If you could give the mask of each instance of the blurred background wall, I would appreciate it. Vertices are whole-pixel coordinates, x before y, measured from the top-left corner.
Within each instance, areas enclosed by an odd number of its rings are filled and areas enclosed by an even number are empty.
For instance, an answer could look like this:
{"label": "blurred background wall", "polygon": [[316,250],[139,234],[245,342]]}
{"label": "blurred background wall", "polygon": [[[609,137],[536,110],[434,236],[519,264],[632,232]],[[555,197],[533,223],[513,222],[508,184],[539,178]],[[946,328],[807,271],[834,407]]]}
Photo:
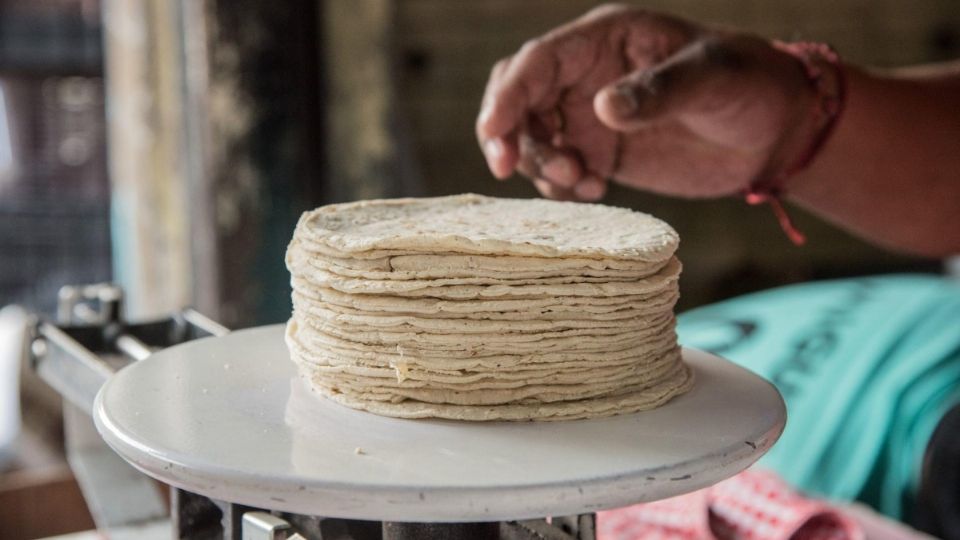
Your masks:
{"label": "blurred background wall", "polygon": [[[282,251],[298,212],[328,202],[380,196],[444,194],[469,191],[508,196],[535,196],[526,181],[493,182],[475,145],[472,126],[490,66],[531,38],[599,4],[584,0],[287,0],[283,2],[119,0],[0,1],[0,80],[5,91],[0,141],[0,303],[18,302],[48,312],[60,283],[114,278],[128,286],[133,315],[155,315],[191,303],[232,326],[282,320],[288,308]],[[681,201],[614,188],[605,202],[648,211],[671,222],[683,236],[684,309],[741,292],[799,280],[909,269],[935,269],[937,265],[879,251],[806,215],[799,219],[812,241],[802,249],[785,242],[766,208],[749,208],[737,201]],[[885,67],[948,59],[960,55],[960,5],[951,0],[837,0],[829,3],[792,0],[649,0],[632,4],[781,38],[822,40],[834,44],[850,62]]]}
{"label": "blurred background wall", "polygon": [[106,151],[99,11],[94,3],[70,1],[5,2],[0,2],[0,304],[19,303],[49,312],[54,308],[56,288],[65,280],[99,281],[110,277],[110,252],[108,228],[109,188],[106,172]]}
{"label": "blurred background wall", "polygon": [[[522,179],[496,183],[487,172],[473,136],[473,123],[490,66],[522,43],[600,4],[583,0],[13,0],[0,0],[0,306],[15,303],[51,317],[60,285],[115,280],[126,288],[132,317],[156,317],[190,303],[230,327],[279,322],[289,314],[289,292],[282,254],[300,212],[325,203],[383,196],[434,195],[468,192],[531,198],[536,192]],[[797,220],[811,241],[796,249],[782,235],[767,208],[750,208],[739,201],[682,201],[613,188],[605,202],[650,212],[672,223],[682,236],[682,310],[751,290],[810,279],[909,270],[938,271],[941,264],[883,252],[804,214]],[[629,3],[713,24],[733,26],[771,37],[831,42],[851,62],[882,68],[960,57],[960,4],[954,0],[648,0]],[[59,401],[24,372],[25,432],[14,468],[63,461],[57,449]],[[58,477],[67,499],[80,497],[68,479]],[[88,517],[80,515],[63,520],[83,527]],[[27,516],[21,507],[9,515]]]}

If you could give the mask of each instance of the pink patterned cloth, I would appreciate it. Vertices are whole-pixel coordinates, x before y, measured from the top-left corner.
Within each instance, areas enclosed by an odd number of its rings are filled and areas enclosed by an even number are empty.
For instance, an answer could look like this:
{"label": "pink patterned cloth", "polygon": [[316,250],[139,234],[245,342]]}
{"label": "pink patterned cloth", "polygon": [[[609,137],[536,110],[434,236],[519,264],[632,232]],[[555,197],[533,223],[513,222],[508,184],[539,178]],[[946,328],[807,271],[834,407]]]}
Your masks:
{"label": "pink patterned cloth", "polygon": [[669,499],[598,513],[598,540],[692,540],[696,539],[745,540],[862,540],[865,534],[859,524],[840,510],[823,501],[805,497],[792,489],[772,472],[748,470],[709,488]]}

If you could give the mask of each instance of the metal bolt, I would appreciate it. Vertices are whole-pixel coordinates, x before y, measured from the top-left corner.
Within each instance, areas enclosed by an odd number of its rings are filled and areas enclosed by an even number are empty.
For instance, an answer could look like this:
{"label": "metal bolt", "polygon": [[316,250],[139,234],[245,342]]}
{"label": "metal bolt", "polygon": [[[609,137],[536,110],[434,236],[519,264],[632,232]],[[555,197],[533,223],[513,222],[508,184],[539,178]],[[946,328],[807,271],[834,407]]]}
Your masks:
{"label": "metal bolt", "polygon": [[47,355],[48,347],[45,339],[41,338],[37,338],[32,341],[30,345],[30,349],[31,357],[33,362],[37,362]]}

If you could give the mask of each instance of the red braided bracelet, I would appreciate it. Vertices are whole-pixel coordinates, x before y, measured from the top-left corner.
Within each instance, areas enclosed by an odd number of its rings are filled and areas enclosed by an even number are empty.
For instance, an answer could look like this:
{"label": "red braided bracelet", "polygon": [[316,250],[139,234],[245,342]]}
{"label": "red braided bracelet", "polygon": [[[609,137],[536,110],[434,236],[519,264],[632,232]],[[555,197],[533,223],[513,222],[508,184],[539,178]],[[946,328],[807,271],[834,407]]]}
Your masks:
{"label": "red braided bracelet", "polygon": [[[846,95],[846,83],[839,56],[829,45],[811,42],[787,43],[773,40],[772,47],[796,57],[803,65],[806,74],[817,95],[812,113],[819,121],[820,127],[798,158],[776,174],[754,181],[744,192],[746,203],[753,205],[769,203],[785,233],[794,244],[803,245],[807,239],[795,226],[781,203],[786,181],[809,166],[832,134],[845,105]],[[836,81],[832,88],[829,81],[825,78],[822,62],[836,67]]]}

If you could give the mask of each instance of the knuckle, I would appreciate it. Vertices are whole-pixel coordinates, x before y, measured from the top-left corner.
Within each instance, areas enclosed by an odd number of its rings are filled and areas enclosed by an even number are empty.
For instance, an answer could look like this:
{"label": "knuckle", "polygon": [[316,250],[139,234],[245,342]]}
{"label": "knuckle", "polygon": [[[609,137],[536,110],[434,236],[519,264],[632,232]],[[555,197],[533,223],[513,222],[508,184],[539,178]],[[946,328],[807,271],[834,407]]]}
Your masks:
{"label": "knuckle", "polygon": [[507,67],[510,61],[510,57],[504,57],[498,61],[494,64],[491,70],[491,78],[498,78],[503,74]]}
{"label": "knuckle", "polygon": [[627,13],[637,13],[642,10],[624,3],[612,2],[614,3],[606,3],[593,8],[585,14],[585,18],[595,19],[598,18],[603,18],[611,16],[618,16]]}
{"label": "knuckle", "polygon": [[543,42],[542,38],[535,38],[528,40],[522,44],[518,52],[518,56],[524,57],[528,57],[534,54]]}
{"label": "knuckle", "polygon": [[747,69],[749,65],[749,58],[739,49],[733,46],[725,39],[711,36],[703,39],[698,43],[700,61],[708,66],[731,72],[741,72]]}
{"label": "knuckle", "polygon": [[638,76],[636,82],[636,87],[645,91],[649,94],[653,96],[659,95],[669,90],[671,86],[674,86],[677,80],[676,71],[668,69],[663,70],[659,70],[643,73]]}

